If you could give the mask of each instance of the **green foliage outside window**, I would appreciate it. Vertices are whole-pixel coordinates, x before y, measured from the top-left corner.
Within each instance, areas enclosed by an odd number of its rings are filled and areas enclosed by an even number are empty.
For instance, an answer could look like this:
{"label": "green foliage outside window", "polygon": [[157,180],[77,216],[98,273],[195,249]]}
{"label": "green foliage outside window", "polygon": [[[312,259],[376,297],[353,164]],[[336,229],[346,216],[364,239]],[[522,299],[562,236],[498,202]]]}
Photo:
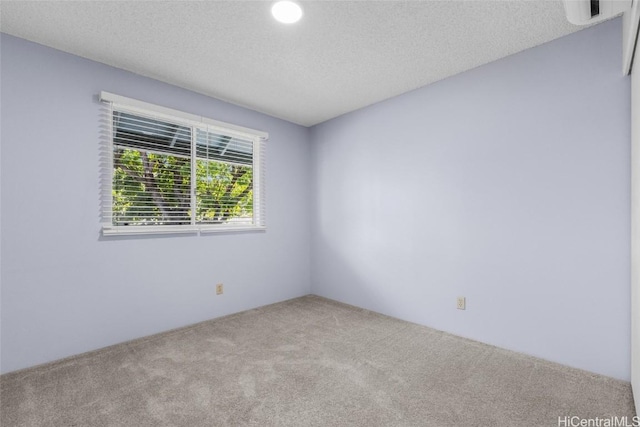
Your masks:
{"label": "green foliage outside window", "polygon": [[[191,160],[187,157],[119,147],[114,147],[114,167],[112,191],[113,201],[113,225],[178,225],[191,223]],[[222,224],[231,221],[251,222],[253,210],[253,170],[251,166],[233,164],[212,160],[206,160],[198,158],[196,162],[195,209],[196,223]]]}

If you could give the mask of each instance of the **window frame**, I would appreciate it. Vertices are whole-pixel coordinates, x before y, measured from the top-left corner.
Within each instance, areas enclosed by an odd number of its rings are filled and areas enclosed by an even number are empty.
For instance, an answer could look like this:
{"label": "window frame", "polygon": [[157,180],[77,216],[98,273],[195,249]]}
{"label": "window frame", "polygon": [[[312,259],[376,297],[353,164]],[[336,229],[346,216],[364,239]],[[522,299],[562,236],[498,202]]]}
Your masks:
{"label": "window frame", "polygon": [[[265,166],[264,157],[265,143],[268,139],[268,133],[153,104],[107,92],[101,91],[98,97],[103,104],[100,151],[100,193],[101,231],[103,236],[171,234],[201,234],[205,233],[261,231],[266,230],[265,211]],[[136,114],[191,128],[191,181],[190,199],[192,215],[190,224],[178,225],[114,225],[112,220],[113,198],[113,174],[114,138],[113,117],[114,111]],[[253,209],[252,224],[215,224],[197,223],[195,219],[196,196],[195,192],[196,178],[195,171],[197,158],[196,153],[196,129],[206,129],[251,140],[253,144],[252,163]]]}

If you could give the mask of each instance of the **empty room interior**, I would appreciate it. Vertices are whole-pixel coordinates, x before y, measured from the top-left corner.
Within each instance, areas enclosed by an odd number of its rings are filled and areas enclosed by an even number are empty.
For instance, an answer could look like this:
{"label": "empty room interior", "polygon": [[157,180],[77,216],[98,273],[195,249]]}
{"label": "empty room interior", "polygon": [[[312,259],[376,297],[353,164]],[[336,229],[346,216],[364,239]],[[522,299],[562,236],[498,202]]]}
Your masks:
{"label": "empty room interior", "polygon": [[1,1],[0,9],[0,426],[640,426],[640,123],[639,0],[376,1]]}

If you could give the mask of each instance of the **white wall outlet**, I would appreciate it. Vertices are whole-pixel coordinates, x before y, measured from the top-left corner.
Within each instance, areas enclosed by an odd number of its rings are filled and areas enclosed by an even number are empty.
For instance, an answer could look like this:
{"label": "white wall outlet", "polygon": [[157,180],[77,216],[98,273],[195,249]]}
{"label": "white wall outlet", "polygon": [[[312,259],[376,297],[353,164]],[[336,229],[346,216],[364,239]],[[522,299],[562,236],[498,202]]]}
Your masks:
{"label": "white wall outlet", "polygon": [[224,293],[223,285],[222,283],[218,283],[217,285],[216,283],[216,295],[220,295]]}
{"label": "white wall outlet", "polygon": [[457,309],[461,310],[465,310],[466,308],[466,298],[464,297],[457,297]]}

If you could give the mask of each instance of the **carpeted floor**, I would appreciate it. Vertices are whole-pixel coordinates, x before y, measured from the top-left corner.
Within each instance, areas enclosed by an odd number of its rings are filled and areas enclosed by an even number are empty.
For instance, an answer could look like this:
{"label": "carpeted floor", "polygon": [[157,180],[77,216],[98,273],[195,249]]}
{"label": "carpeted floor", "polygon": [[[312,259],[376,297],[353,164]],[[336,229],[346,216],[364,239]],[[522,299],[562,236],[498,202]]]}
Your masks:
{"label": "carpeted floor", "polygon": [[313,296],[308,296],[218,319],[0,377],[0,423],[3,427],[16,426],[323,426],[527,426],[558,426],[559,417],[603,418],[627,416],[630,424],[634,414],[630,384],[547,362]]}

